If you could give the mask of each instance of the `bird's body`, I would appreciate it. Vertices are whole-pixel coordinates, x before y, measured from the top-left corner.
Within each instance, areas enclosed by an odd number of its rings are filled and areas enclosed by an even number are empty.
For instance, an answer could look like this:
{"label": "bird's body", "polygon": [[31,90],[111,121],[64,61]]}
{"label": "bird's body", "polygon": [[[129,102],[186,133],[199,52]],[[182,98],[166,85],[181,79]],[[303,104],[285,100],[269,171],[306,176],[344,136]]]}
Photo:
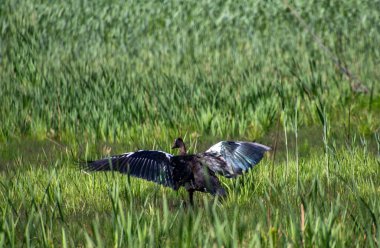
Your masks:
{"label": "bird's body", "polygon": [[181,155],[179,156],[174,156],[172,160],[174,167],[173,173],[173,177],[175,184],[175,190],[182,186],[190,193],[190,199],[191,205],[193,201],[192,196],[193,192],[197,191],[202,192],[209,193],[213,195],[217,195],[223,197],[227,195],[224,189],[221,185],[219,180],[213,171],[209,169],[206,165],[202,164],[202,158],[196,155]]}
{"label": "bird's body", "polygon": [[220,174],[226,177],[231,178],[238,176],[259,162],[262,158],[265,152],[271,149],[268,147],[257,143],[247,142],[223,141],[216,144],[205,152],[191,155],[187,154],[185,145],[180,137],[175,140],[173,148],[180,148],[180,155],[174,156],[168,153],[161,151],[141,150],[94,161],[89,161],[85,163],[86,169],[92,171],[106,171],[113,170],[141,178],[158,183],[176,190],[183,186],[189,193],[190,199],[190,203],[193,204],[193,193],[196,191],[204,192],[223,197],[226,196],[226,191],[222,186],[216,174]]}

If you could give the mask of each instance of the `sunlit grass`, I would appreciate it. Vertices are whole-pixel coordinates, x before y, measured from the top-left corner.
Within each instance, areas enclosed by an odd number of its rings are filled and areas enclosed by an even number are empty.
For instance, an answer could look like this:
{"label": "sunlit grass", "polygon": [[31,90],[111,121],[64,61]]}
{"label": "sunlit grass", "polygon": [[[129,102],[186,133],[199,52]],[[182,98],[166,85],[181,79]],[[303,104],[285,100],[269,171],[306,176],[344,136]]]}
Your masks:
{"label": "sunlit grass", "polygon": [[[3,241],[7,244],[30,245],[44,245],[61,244],[63,236],[70,246],[87,245],[125,246],[166,245],[205,246],[217,244],[222,246],[259,245],[285,245],[283,244],[330,246],[376,245],[379,232],[377,225],[380,212],[379,165],[375,158],[359,147],[351,151],[341,150],[334,153],[337,162],[332,162],[329,181],[326,177],[323,158],[319,152],[314,152],[300,163],[300,183],[297,189],[296,162],[289,163],[289,176],[284,178],[285,162],[276,163],[272,182],[269,176],[270,159],[266,159],[251,171],[237,180],[222,180],[230,195],[225,201],[220,202],[202,193],[197,193],[194,209],[187,205],[187,196],[185,190],[177,192],[134,178],[129,179],[121,174],[104,173],[90,174],[84,173],[74,166],[69,157],[45,167],[26,165],[12,173],[2,172],[1,177],[1,203]],[[304,209],[304,221],[301,225],[301,205]]]}
{"label": "sunlit grass", "polygon": [[[380,241],[379,217],[380,213],[380,99],[378,86],[380,53],[380,18],[377,1],[293,1],[289,2],[340,61],[368,88],[368,95],[351,91],[350,81],[336,67],[330,57],[301,26],[282,1],[127,1],[100,0],[96,2],[76,1],[6,1],[0,1],[0,247],[82,247],[161,247],[165,246],[184,247],[216,246],[233,247],[285,246],[302,247],[377,247]],[[77,166],[78,159],[96,158],[139,149],[158,149],[174,153],[170,148],[174,138],[183,136],[191,153],[203,151],[221,139],[256,140],[274,149],[260,164],[236,180],[221,179],[229,194],[224,202],[202,193],[195,193],[195,208],[188,207],[186,191],[175,192],[152,183],[114,173],[84,173]]]}

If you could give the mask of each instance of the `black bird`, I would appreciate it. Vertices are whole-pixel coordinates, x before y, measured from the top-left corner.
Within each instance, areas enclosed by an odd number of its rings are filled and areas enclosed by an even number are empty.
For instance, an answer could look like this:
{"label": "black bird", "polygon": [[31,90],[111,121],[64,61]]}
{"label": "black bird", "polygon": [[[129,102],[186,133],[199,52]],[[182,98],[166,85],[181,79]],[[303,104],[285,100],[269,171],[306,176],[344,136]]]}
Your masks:
{"label": "black bird", "polygon": [[178,148],[180,151],[180,155],[175,156],[162,151],[148,150],[141,150],[134,152],[125,153],[94,161],[88,161],[84,163],[85,169],[89,171],[108,171],[113,170],[122,173],[152,181],[171,188],[177,191],[182,185],[188,191],[191,205],[193,205],[193,193],[197,191],[209,193],[213,195],[224,197],[226,196],[226,192],[216,175],[216,173],[228,178],[234,178],[260,162],[265,152],[272,149],[262,144],[252,142],[236,141],[222,141],[212,146],[205,152],[191,155],[187,154],[186,147],[181,137],[177,138],[174,143],[172,148]]}

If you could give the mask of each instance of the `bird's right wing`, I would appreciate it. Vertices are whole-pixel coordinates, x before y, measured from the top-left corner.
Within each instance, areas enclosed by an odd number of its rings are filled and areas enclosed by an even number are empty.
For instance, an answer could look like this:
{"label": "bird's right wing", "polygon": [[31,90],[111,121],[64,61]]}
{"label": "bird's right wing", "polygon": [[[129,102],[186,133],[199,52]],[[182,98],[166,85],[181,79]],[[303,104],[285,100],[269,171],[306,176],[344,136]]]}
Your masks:
{"label": "bird's right wing", "polygon": [[92,161],[87,161],[82,164],[85,170],[90,171],[111,171],[111,170],[141,178],[161,184],[168,187],[174,188],[173,175],[173,169],[171,162],[172,155],[161,151],[157,151],[139,150],[141,151],[132,152]]}
{"label": "bird's right wing", "polygon": [[205,153],[198,154],[198,158],[205,164],[213,171],[226,177],[229,178],[235,177],[241,174],[260,162],[263,157],[265,152],[271,150],[271,148],[261,144],[252,142],[236,141],[222,141],[210,147]]}

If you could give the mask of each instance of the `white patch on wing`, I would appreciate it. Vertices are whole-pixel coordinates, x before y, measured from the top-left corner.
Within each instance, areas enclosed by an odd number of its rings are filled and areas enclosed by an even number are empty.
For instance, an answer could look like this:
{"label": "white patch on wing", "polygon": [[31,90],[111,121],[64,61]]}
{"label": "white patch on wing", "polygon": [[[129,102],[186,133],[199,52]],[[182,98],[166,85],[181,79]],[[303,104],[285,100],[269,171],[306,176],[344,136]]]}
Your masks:
{"label": "white patch on wing", "polygon": [[257,143],[253,143],[254,145],[262,148],[267,151],[270,151],[271,149],[271,148],[262,144]]}
{"label": "white patch on wing", "polygon": [[169,160],[174,156],[171,154],[167,153],[163,151],[157,150],[144,150],[142,151],[156,152],[162,153],[165,154],[165,155]]}
{"label": "white patch on wing", "polygon": [[171,159],[173,156],[174,155],[164,152],[166,157],[169,159],[167,160],[171,160]]}
{"label": "white patch on wing", "polygon": [[128,152],[121,155],[124,157],[128,157],[134,154],[136,152]]}
{"label": "white patch on wing", "polygon": [[165,151],[155,150],[138,150],[135,152],[128,152],[121,155],[128,157],[129,157],[134,154],[138,152],[157,152],[165,154],[165,155],[168,160],[172,160],[170,159],[174,156],[172,154],[164,152]]}
{"label": "white patch on wing", "polygon": [[240,145],[245,143],[246,145],[247,143],[257,147],[259,147],[265,150],[266,151],[270,151],[271,149],[271,148],[262,144],[254,142],[240,141],[236,141],[238,142],[234,142]]}
{"label": "white patch on wing", "polygon": [[213,153],[220,153],[223,141],[222,141],[218,143],[209,148],[206,152]]}

